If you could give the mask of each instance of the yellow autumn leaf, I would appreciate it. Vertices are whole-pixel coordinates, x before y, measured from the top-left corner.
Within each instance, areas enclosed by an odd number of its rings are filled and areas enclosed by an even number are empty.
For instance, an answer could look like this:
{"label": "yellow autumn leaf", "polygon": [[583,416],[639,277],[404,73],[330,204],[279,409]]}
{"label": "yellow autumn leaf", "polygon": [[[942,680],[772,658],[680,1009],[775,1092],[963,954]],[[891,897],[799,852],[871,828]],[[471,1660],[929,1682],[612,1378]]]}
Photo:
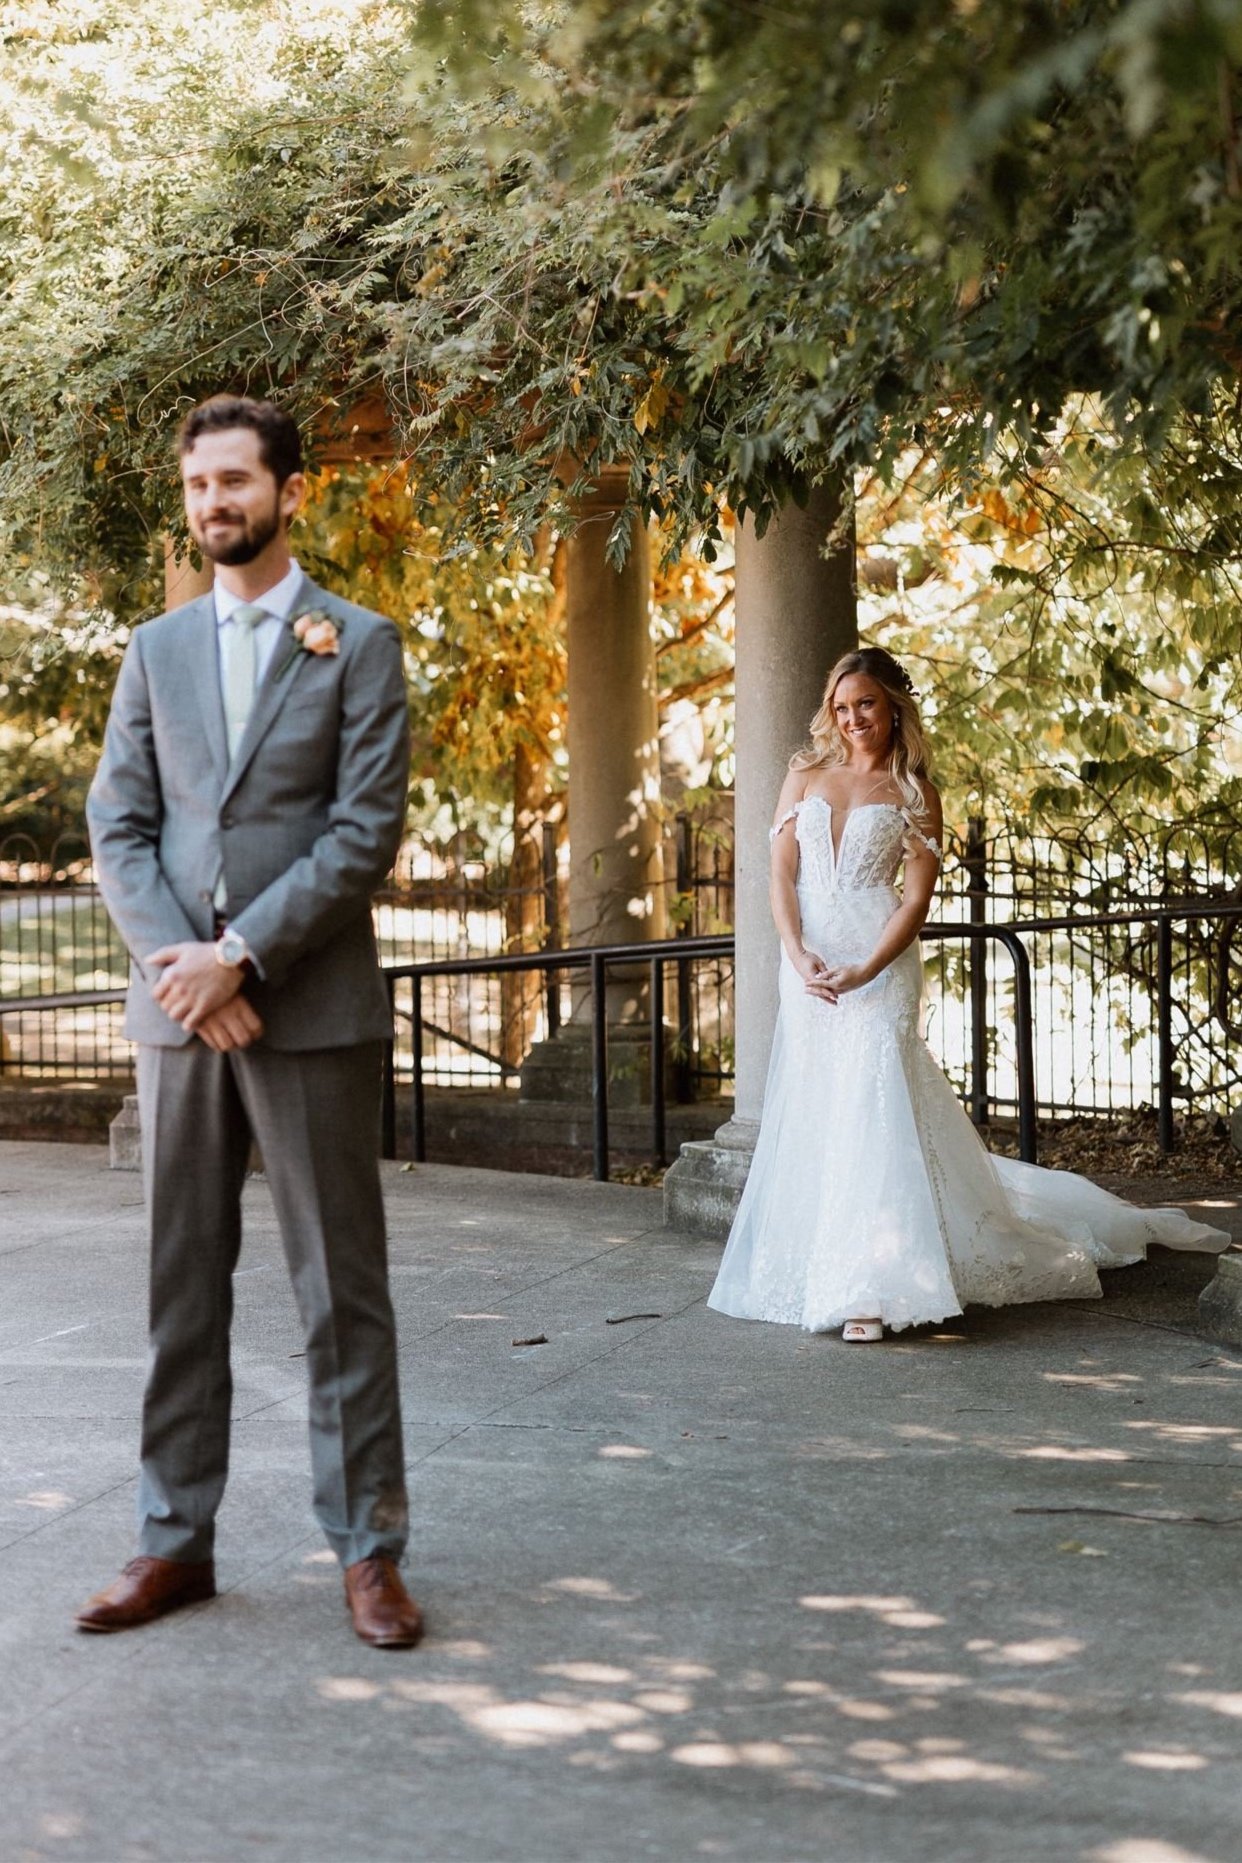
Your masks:
{"label": "yellow autumn leaf", "polygon": [[668,406],[669,392],[661,376],[657,375],[651,382],[635,411],[633,424],[640,435],[658,427]]}

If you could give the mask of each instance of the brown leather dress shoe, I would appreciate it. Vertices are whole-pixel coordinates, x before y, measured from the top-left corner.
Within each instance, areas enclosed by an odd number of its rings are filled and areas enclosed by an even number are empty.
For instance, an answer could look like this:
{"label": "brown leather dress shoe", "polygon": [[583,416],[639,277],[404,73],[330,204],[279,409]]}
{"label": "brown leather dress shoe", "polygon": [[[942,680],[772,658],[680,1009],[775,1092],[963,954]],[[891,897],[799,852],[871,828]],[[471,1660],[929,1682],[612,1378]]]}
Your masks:
{"label": "brown leather dress shoe", "polygon": [[391,1558],[381,1553],[352,1564],[344,1570],[345,1593],[355,1632],[364,1641],[378,1648],[407,1648],[417,1644],[423,1633],[423,1618],[420,1609],[408,1593]]}
{"label": "brown leather dress shoe", "polygon": [[179,1562],[142,1554],[129,1561],[116,1582],[87,1601],[75,1618],[78,1629],[91,1632],[113,1632],[145,1624],[184,1606],[211,1599],[217,1595],[213,1562]]}

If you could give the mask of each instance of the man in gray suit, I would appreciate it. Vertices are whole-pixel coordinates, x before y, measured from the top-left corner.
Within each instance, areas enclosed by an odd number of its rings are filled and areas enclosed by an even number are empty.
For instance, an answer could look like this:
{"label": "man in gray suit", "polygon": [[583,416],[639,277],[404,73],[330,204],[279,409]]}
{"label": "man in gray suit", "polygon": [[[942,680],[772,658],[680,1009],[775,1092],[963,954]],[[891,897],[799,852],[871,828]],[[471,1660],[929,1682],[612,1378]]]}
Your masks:
{"label": "man in gray suit", "polygon": [[241,1241],[241,1194],[252,1137],[262,1155],[305,1333],[315,1511],[342,1568],[356,1634],[379,1647],[408,1647],[421,1635],[421,1616],[397,1573],[408,1530],[395,1339],[377,1158],[378,1100],[389,1009],[372,931],[370,897],[391,866],[404,825],[409,728],[399,637],[392,622],[316,588],[291,559],[287,529],[305,490],[296,424],[270,403],[219,395],[190,413],[179,436],[187,521],[199,549],[216,565],[214,592],[135,630],[123,663],[87,812],[101,890],[133,960],[125,1031],[136,1041],[145,1184],[151,1231],[150,1364],[143,1409],[137,1558],[76,1617],[83,1630],[121,1630],[214,1595],[213,1524],[226,1481],[231,1393],[229,1350],[233,1274]]}

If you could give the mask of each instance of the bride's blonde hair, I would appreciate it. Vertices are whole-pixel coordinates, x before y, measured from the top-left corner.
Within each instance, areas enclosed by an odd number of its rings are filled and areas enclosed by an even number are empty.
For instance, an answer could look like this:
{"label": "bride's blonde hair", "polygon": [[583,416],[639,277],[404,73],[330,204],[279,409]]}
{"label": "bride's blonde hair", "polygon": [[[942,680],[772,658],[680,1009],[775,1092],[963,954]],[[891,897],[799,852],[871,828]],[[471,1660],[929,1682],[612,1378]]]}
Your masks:
{"label": "bride's blonde hair", "polygon": [[842,655],[829,674],[821,705],[810,722],[811,743],[791,757],[789,768],[795,770],[829,767],[847,762],[848,753],[835,721],[835,692],[843,678],[860,673],[878,683],[892,707],[893,721],[889,769],[892,781],[916,820],[925,813],[925,799],[918,779],[930,779],[930,757],[918,710],[913,684],[907,672],[884,648],[867,647]]}

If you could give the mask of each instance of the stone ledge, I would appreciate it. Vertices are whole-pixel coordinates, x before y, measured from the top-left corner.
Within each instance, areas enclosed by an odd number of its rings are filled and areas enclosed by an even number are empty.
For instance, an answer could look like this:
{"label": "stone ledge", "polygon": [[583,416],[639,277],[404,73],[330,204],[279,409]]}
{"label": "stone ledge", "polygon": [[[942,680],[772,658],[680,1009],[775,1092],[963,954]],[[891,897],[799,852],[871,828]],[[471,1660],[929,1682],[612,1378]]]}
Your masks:
{"label": "stone ledge", "polygon": [[71,1081],[51,1077],[15,1076],[0,1081],[0,1139],[107,1144],[110,1123],[118,1115],[127,1094],[133,1093],[133,1083],[122,1079],[107,1082]]}
{"label": "stone ledge", "polygon": [[[430,1089],[426,1095],[427,1161],[572,1176],[590,1175],[593,1130],[591,1104],[523,1102],[512,1090]],[[609,1109],[610,1160],[618,1168],[646,1163],[650,1157],[650,1115],[646,1110]],[[706,1104],[670,1105],[665,1115],[670,1156],[689,1139],[711,1132],[730,1103],[716,1100]],[[136,1098],[130,1095],[112,1128],[111,1163],[113,1169],[140,1170],[141,1141]],[[401,1158],[411,1157],[409,1090],[398,1096],[397,1151]],[[250,1168],[262,1169],[255,1158]]]}
{"label": "stone ledge", "polygon": [[[590,1175],[594,1120],[589,1099],[576,1102],[526,1101],[511,1091],[444,1089],[428,1091],[426,1103],[428,1161],[546,1172],[557,1175]],[[649,1109],[616,1107],[609,1103],[610,1160],[616,1167],[644,1164],[651,1158]],[[667,1155],[674,1157],[684,1141],[708,1135],[721,1119],[721,1101],[685,1105],[669,1104],[666,1109]],[[410,1156],[408,1097],[398,1101],[398,1154]]]}
{"label": "stone ledge", "polygon": [[[532,1105],[549,1104],[562,1107],[588,1106],[592,1095],[593,1055],[590,1029],[570,1023],[556,1036],[536,1043],[521,1066],[521,1100]],[[650,1032],[646,1024],[633,1027],[611,1027],[607,1034],[609,1116],[651,1105]],[[675,1030],[666,1030],[665,1060],[666,1100],[671,1109],[677,1077],[673,1054]]]}

